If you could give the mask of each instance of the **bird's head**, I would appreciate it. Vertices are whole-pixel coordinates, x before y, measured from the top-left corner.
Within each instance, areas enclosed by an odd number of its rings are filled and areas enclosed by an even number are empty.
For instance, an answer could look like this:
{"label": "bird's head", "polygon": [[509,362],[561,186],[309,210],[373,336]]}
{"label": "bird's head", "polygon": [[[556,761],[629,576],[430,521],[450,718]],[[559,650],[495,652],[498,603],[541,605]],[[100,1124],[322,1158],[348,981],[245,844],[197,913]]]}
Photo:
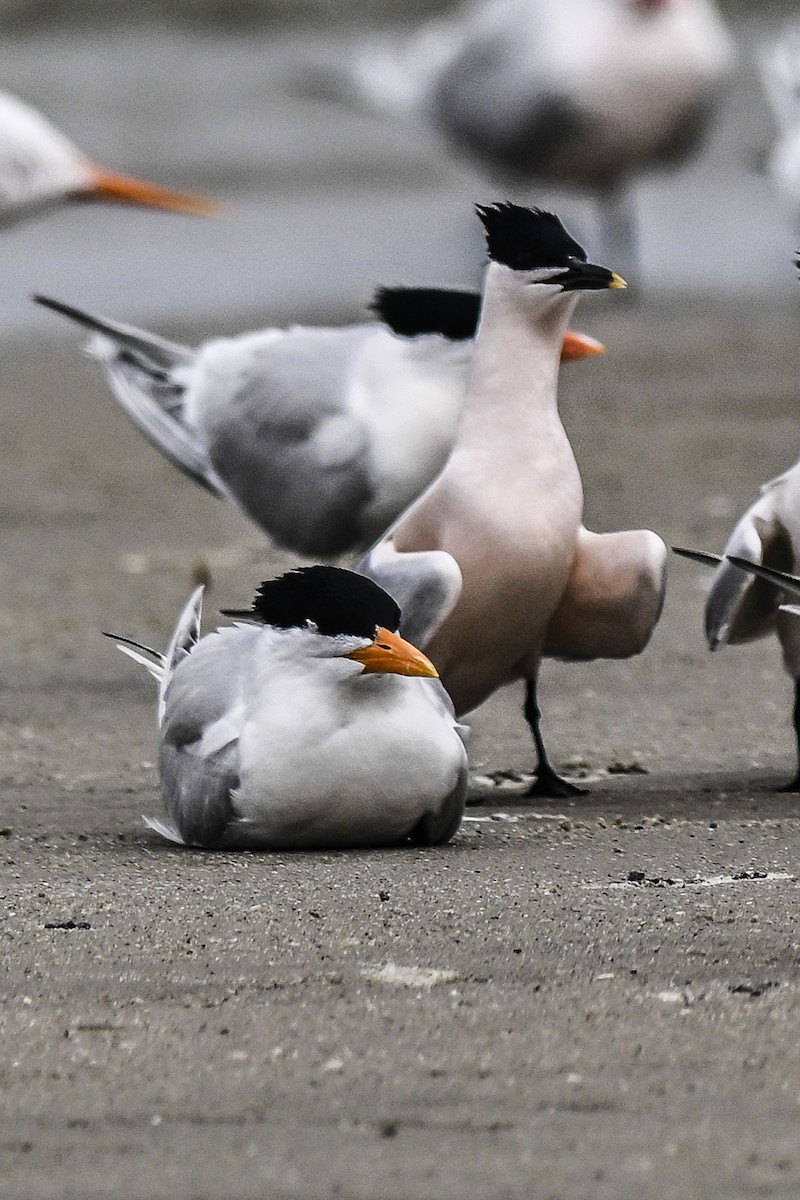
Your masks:
{"label": "bird's head", "polygon": [[573,239],[555,214],[538,208],[526,208],[507,201],[486,206],[478,205],[477,212],[485,230],[488,255],[491,261],[510,268],[527,284],[554,285],[564,291],[626,288],[626,283],[619,275],[607,268],[587,261],[586,251]]}
{"label": "bird's head", "polygon": [[438,674],[430,660],[396,633],[400,623],[400,607],[385,590],[371,580],[354,572],[333,566],[318,565],[296,568],[275,579],[262,582],[250,610],[222,610],[224,615],[263,624],[277,630],[292,631],[302,634],[304,652],[315,657],[348,659],[361,665],[364,672],[435,678]]}

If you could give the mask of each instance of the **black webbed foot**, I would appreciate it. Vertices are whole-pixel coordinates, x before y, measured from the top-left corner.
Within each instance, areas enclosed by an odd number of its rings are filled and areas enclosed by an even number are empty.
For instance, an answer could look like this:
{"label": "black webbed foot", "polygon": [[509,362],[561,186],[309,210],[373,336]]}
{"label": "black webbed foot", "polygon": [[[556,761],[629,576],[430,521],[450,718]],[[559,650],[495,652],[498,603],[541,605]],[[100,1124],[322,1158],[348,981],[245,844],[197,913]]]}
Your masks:
{"label": "black webbed foot", "polygon": [[534,781],[525,793],[526,796],[533,797],[559,799],[585,795],[589,794],[588,790],[570,782],[557,774],[549,767],[546,771],[539,770]]}

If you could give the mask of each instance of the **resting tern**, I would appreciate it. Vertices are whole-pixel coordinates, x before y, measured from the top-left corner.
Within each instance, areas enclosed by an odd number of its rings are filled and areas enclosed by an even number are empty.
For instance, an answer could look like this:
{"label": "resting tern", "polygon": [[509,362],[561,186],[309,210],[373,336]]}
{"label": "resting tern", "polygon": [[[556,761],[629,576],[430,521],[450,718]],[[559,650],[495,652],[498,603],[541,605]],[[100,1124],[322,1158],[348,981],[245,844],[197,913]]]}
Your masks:
{"label": "resting tern", "polygon": [[781,646],[784,668],[794,682],[793,720],[798,750],[798,768],[796,776],[786,787],[786,791],[800,791],[800,622],[784,609],[784,590],[795,590],[786,583],[779,584],[774,572],[797,571],[800,565],[800,465],[799,461],[788,471],[763,486],[760,496],[744,514],[731,533],[722,555],[674,547],[675,553],[714,567],[715,572],[705,606],[705,635],[712,652],[724,646],[745,643],[775,633]]}
{"label": "resting tern", "polygon": [[212,215],[219,207],[210,201],[113,172],[91,161],[40,113],[14,96],[0,92],[0,225],[12,224],[42,210],[75,200],[99,200],[129,203],[196,215]]}
{"label": "resting tern", "polygon": [[433,128],[455,148],[513,187],[534,181],[588,190],[599,198],[605,226],[605,253],[630,256],[634,237],[634,212],[627,185],[631,176],[643,169],[679,163],[700,144],[719,93],[733,66],[733,43],[711,0],[475,0],[443,19],[429,23],[399,45],[384,38],[368,42],[340,74],[323,81],[334,93]]}
{"label": "resting tern", "polygon": [[761,72],[765,93],[771,106],[776,126],[776,139],[767,159],[767,170],[774,187],[794,224],[800,228],[800,21],[788,25],[775,43],[764,49],[761,58]]}
{"label": "resting tern", "polygon": [[447,842],[459,826],[465,803],[468,773],[463,734],[429,659],[397,635],[400,613],[395,601],[371,581],[339,567],[317,566],[296,569],[260,585],[252,610],[227,612],[237,623],[199,638],[203,587],[197,589],[181,613],[167,651],[162,655],[121,638],[118,647],[149,670],[158,682],[159,762],[167,821],[145,819],[148,825],[175,843],[219,849],[287,849]]}
{"label": "resting tern", "polygon": [[649,530],[596,535],[582,525],[583,498],[580,474],[557,408],[559,346],[579,291],[626,286],[616,273],[591,263],[554,214],[505,203],[477,209],[486,231],[489,257],[469,387],[453,448],[440,475],[357,566],[393,594],[403,610],[403,633],[433,656],[459,715],[476,707],[501,685],[522,679],[527,685],[525,711],[539,756],[533,794],[566,796],[579,790],[556,774],[547,758],[540,731],[537,680],[542,658],[628,657],[643,650],[660,615],[665,583],[666,546]]}
{"label": "resting tern", "polygon": [[[310,557],[329,556],[369,545],[420,492],[440,470],[449,452],[465,392],[479,307],[479,294],[444,290],[383,288],[374,303],[385,324],[371,322],[340,328],[289,327],[212,340],[193,350],[136,329],[101,319],[43,296],[38,302],[97,332],[88,349],[100,361],[112,392],[140,430],[176,465],[216,495],[227,499],[257,523],[278,545]],[[566,332],[562,355],[573,359],[603,352],[602,344],[585,335]]]}

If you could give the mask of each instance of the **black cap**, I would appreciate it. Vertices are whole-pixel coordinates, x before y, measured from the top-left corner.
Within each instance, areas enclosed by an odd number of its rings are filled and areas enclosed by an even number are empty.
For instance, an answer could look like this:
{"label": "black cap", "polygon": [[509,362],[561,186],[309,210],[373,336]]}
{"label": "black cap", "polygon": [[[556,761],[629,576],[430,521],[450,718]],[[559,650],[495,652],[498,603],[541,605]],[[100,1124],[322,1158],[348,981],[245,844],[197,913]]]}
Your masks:
{"label": "black cap", "polygon": [[333,566],[317,565],[296,568],[277,578],[263,582],[258,590],[251,610],[221,610],[225,616],[255,620],[282,629],[302,628],[312,621],[321,634],[329,636],[344,635],[373,638],[379,626],[395,632],[400,624],[400,608],[386,591],[370,579],[351,571]]}

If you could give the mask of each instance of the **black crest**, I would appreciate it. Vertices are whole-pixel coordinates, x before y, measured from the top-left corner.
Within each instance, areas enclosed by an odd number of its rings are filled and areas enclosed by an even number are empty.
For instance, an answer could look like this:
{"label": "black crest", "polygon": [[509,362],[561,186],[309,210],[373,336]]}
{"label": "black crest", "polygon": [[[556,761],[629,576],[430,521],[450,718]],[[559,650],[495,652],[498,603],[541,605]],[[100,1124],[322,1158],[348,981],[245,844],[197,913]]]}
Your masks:
{"label": "black crest", "polygon": [[567,232],[556,214],[536,208],[526,208],[507,201],[489,206],[475,206],[486,233],[487,250],[490,258],[515,270],[526,271],[550,268],[567,268],[571,259],[586,261],[586,252]]}
{"label": "black crest", "polygon": [[397,335],[409,337],[425,334],[439,334],[453,341],[474,339],[479,317],[481,300],[479,292],[440,288],[400,287],[382,287],[377,289],[370,308]]}
{"label": "black crest", "polygon": [[263,582],[259,588],[250,611],[222,610],[225,616],[254,619],[278,628],[303,628],[309,620],[316,625],[320,633],[328,636],[345,635],[373,638],[378,625],[396,632],[400,622],[400,608],[388,593],[370,579],[345,569],[326,565],[295,568],[280,577]]}

